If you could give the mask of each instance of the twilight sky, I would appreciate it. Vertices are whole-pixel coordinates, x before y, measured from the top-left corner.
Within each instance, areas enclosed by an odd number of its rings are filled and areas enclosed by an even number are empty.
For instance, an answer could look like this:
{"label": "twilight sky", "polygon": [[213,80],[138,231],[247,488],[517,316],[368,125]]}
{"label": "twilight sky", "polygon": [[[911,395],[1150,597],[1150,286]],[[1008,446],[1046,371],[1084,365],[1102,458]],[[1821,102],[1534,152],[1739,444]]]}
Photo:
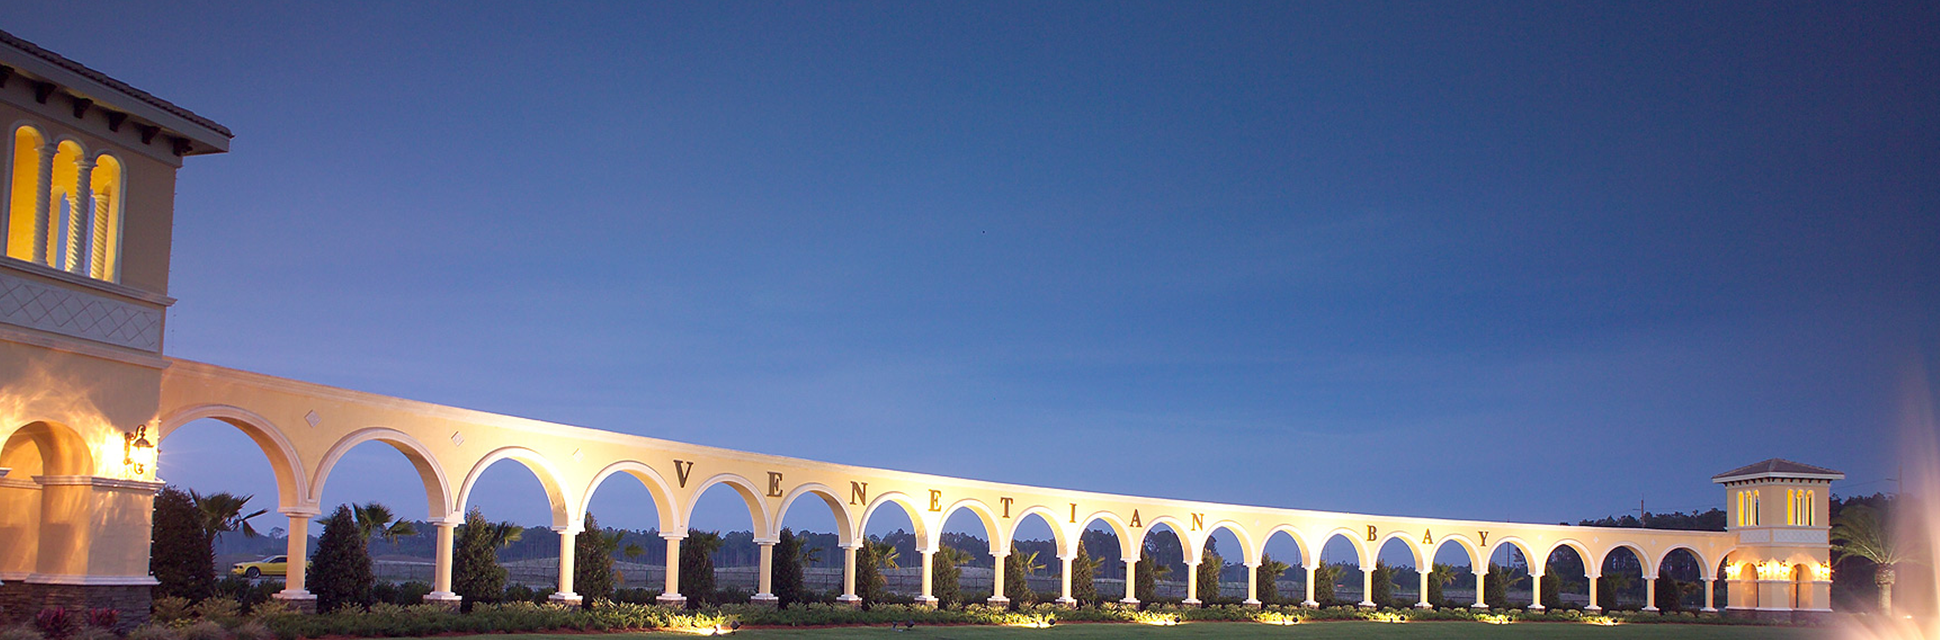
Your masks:
{"label": "twilight sky", "polygon": [[[1940,361],[1940,4],[1927,3],[1334,3],[547,3],[195,4],[80,1],[0,4],[0,27],[228,125],[238,133],[229,155],[192,158],[179,177],[169,354],[379,393],[625,432],[794,456],[1050,486],[1306,508],[1550,522],[1619,513],[1723,506],[1710,474],[1773,456],[1846,470],[1839,494],[1891,489],[1893,437],[1917,372]],[[267,465],[239,432],[214,424],[184,430],[164,444],[163,477],[195,487],[274,495]],[[373,442],[332,476],[327,502],[382,500],[421,518],[423,503],[403,457]],[[495,466],[479,504],[497,518],[545,524],[543,494],[526,470]],[[652,526],[645,492],[611,483],[593,503],[605,525]],[[710,493],[699,527],[746,528],[725,489]]]}

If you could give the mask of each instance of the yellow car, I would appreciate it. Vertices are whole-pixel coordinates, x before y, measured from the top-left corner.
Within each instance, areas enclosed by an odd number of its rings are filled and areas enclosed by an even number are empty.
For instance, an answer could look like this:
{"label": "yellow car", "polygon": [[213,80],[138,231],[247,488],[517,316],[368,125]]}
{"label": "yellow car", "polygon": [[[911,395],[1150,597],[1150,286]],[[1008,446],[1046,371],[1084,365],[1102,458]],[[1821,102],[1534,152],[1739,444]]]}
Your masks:
{"label": "yellow car", "polygon": [[287,555],[278,555],[263,558],[256,561],[237,563],[232,566],[231,574],[248,578],[256,578],[264,576],[287,576]]}

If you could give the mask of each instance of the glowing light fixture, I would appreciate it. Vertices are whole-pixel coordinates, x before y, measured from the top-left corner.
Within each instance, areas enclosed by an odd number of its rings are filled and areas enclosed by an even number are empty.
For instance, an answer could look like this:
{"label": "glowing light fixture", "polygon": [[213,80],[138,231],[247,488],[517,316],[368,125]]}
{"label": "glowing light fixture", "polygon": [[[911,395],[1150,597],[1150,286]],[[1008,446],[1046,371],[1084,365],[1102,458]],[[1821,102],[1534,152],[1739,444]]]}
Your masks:
{"label": "glowing light fixture", "polygon": [[1268,611],[1257,614],[1254,619],[1258,622],[1275,625],[1285,626],[1297,624],[1302,621],[1300,617],[1273,611]]}
{"label": "glowing light fixture", "polygon": [[136,475],[146,474],[148,467],[153,466],[156,456],[156,447],[146,437],[146,424],[137,427],[135,431],[124,434],[124,465],[131,467]]}

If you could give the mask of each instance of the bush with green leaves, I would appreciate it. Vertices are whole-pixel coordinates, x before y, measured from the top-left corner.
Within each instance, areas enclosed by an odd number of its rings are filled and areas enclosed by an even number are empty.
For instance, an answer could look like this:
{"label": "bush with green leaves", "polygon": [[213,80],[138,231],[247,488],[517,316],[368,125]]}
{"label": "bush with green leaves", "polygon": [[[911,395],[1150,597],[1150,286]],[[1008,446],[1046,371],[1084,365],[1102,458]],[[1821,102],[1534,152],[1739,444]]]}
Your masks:
{"label": "bush with green leaves", "polygon": [[1195,579],[1197,590],[1196,597],[1205,602],[1212,602],[1220,599],[1220,580],[1224,565],[1223,558],[1210,548],[1211,541],[1207,541],[1209,548],[1202,551],[1200,562],[1195,569]]}
{"label": "bush with green leaves", "polygon": [[716,591],[716,586],[712,556],[721,547],[723,540],[718,533],[705,531],[690,531],[689,536],[681,541],[679,561],[679,591],[687,599],[689,606],[697,607],[710,601]]}
{"label": "bush with green leaves", "polygon": [[792,529],[784,528],[781,532],[774,548],[771,561],[773,574],[771,578],[772,588],[780,606],[804,601],[807,592],[803,574],[803,564],[806,560],[802,555],[802,549],[805,544],[805,540],[795,535]]}
{"label": "bush with green leaves", "polygon": [[1102,561],[1091,557],[1082,539],[1078,542],[1075,556],[1071,564],[1071,596],[1081,605],[1092,605],[1099,601],[1095,580],[1095,573]]}
{"label": "bush with green leaves", "polygon": [[307,587],[317,598],[317,606],[320,611],[333,611],[345,607],[365,607],[371,603],[371,588],[375,581],[363,531],[349,506],[339,506],[337,510],[322,521],[323,529],[314,558]]}
{"label": "bush with green leaves", "polygon": [[1484,602],[1493,610],[1503,610],[1511,608],[1508,596],[1508,590],[1510,586],[1509,573],[1509,568],[1491,563],[1487,574],[1484,579]]}
{"label": "bush with green leaves", "polygon": [[1014,551],[1004,558],[1004,595],[1012,606],[1029,606],[1037,603],[1037,597],[1028,584],[1028,579],[1041,565],[1038,561],[1036,552],[1022,553]]}
{"label": "bush with green leaves", "polygon": [[1314,571],[1312,591],[1314,600],[1323,605],[1337,604],[1334,586],[1342,574],[1345,565],[1334,563],[1321,562]]}
{"label": "bush with green leaves", "polygon": [[574,591],[579,594],[588,602],[611,597],[615,586],[613,553],[618,550],[623,533],[617,532],[608,532],[600,528],[593,514],[589,512],[584,519],[584,530],[575,537],[574,564]]}
{"label": "bush with green leaves", "polygon": [[1541,604],[1548,610],[1564,610],[1564,604],[1561,597],[1562,583],[1561,578],[1554,574],[1547,574],[1541,577]]}
{"label": "bush with green leaves", "polygon": [[1377,606],[1384,607],[1392,606],[1394,598],[1393,569],[1384,562],[1378,560],[1371,577],[1371,590],[1365,599],[1374,602]]}
{"label": "bush with green leaves", "polygon": [[214,591],[213,536],[204,525],[204,515],[187,492],[169,485],[155,496],[151,534],[150,568],[158,584],[153,590],[158,597],[178,597],[196,601],[210,596]]}
{"label": "bush with green leaves", "polygon": [[861,598],[864,605],[885,602],[888,598],[886,580],[879,568],[879,545],[865,538],[855,551],[855,574],[854,583],[855,595]]}
{"label": "bush with green leaves", "polygon": [[489,522],[478,508],[474,508],[466,514],[465,522],[456,528],[453,564],[453,591],[463,598],[463,608],[470,609],[478,604],[497,601],[503,595],[507,572],[497,561],[497,550],[522,538],[523,528],[508,522]]}

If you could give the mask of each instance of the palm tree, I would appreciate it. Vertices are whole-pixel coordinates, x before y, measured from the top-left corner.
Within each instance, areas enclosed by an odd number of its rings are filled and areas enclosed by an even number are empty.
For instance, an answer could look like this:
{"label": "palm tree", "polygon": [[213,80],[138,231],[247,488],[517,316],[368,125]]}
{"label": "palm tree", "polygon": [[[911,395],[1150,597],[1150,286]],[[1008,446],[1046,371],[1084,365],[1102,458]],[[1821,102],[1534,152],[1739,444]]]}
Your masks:
{"label": "palm tree", "polygon": [[892,544],[875,540],[870,540],[866,543],[871,545],[871,549],[879,567],[885,570],[898,568],[899,551]]}
{"label": "palm tree", "polygon": [[1858,557],[1876,563],[1875,582],[1879,590],[1879,608],[1884,615],[1892,614],[1891,595],[1892,587],[1896,580],[1896,564],[1912,559],[1910,549],[1902,545],[1879,512],[1864,504],[1844,507],[1840,516],[1833,519],[1830,534],[1836,554],[1835,561],[1851,557]]}
{"label": "palm tree", "polygon": [[1046,565],[1038,561],[1039,552],[1033,551],[1023,556],[1021,563],[1027,576],[1033,576],[1046,569]]}
{"label": "palm tree", "polygon": [[[1453,565],[1441,563],[1434,563],[1428,575],[1431,593],[1435,595],[1442,595],[1445,591],[1446,586],[1457,580],[1461,576]],[[1442,602],[1438,601],[1446,598],[1431,598],[1428,594],[1424,594],[1423,599],[1428,601],[1435,606],[1442,606]]]}
{"label": "palm tree", "polygon": [[376,502],[372,502],[362,505],[353,505],[352,510],[360,534],[367,540],[374,535],[380,536],[395,546],[399,538],[418,535],[413,523],[396,517],[388,507]]}
{"label": "palm tree", "polygon": [[933,557],[933,563],[955,567],[971,563],[974,559],[971,554],[958,548],[947,546],[941,546]]}
{"label": "palm tree", "polygon": [[217,534],[223,532],[239,531],[248,537],[255,537],[259,534],[248,521],[253,518],[265,514],[267,510],[260,509],[246,515],[241,513],[253,496],[237,496],[226,491],[204,496],[190,489],[190,497],[197,510],[201,512],[204,531],[212,538]]}

